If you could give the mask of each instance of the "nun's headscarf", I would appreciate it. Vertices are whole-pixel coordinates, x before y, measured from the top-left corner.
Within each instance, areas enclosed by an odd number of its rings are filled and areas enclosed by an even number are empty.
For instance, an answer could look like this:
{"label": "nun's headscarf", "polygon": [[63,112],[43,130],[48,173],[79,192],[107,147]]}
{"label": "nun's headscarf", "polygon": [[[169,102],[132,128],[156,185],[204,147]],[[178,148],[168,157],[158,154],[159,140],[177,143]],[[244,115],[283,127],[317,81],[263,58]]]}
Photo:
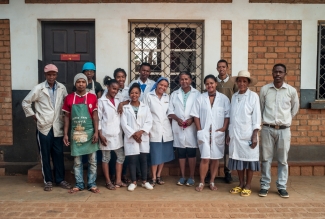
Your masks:
{"label": "nun's headscarf", "polygon": [[159,83],[163,80],[167,81],[168,85],[169,83],[168,78],[164,77],[160,77],[153,86],[150,91],[152,91],[156,89],[158,84]]}

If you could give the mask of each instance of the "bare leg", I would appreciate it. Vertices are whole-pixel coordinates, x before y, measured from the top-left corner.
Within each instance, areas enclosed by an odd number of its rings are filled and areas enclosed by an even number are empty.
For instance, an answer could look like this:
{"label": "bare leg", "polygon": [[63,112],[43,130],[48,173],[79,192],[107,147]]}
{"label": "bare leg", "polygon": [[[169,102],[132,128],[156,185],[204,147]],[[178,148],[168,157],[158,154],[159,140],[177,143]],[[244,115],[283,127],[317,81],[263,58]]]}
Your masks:
{"label": "bare leg", "polygon": [[237,170],[239,180],[239,184],[238,187],[243,188],[244,188],[245,184],[244,179],[245,170]]}
{"label": "bare leg", "polygon": [[251,183],[253,176],[253,171],[249,169],[246,169],[246,182],[245,189],[251,189]]}
{"label": "bare leg", "polygon": [[186,159],[184,158],[180,159],[179,158],[179,162],[181,174],[182,178],[185,178],[185,167]]}
{"label": "bare leg", "polygon": [[204,185],[204,180],[208,170],[209,166],[209,161],[211,160],[207,159],[201,159],[200,166],[200,183],[203,183]]}
{"label": "bare leg", "polygon": [[117,162],[116,163],[116,184],[121,184],[121,176],[122,172],[123,164],[121,164]]}
{"label": "bare leg", "polygon": [[195,170],[196,164],[196,157],[192,158],[188,158],[190,173],[190,178],[194,179]]}
{"label": "bare leg", "polygon": [[109,172],[108,163],[104,162],[102,162],[102,166],[103,172],[105,179],[106,183],[112,182],[111,181],[109,176]]}
{"label": "bare leg", "polygon": [[157,176],[157,171],[158,165],[153,165],[151,166],[152,174],[152,179],[155,180],[156,180]]}
{"label": "bare leg", "polygon": [[210,172],[211,174],[210,183],[213,182],[214,182],[216,176],[217,176],[219,164],[219,160],[211,160],[210,165]]}
{"label": "bare leg", "polygon": [[164,166],[164,163],[160,164],[158,166],[157,176],[156,174],[157,178],[161,176],[161,173]]}

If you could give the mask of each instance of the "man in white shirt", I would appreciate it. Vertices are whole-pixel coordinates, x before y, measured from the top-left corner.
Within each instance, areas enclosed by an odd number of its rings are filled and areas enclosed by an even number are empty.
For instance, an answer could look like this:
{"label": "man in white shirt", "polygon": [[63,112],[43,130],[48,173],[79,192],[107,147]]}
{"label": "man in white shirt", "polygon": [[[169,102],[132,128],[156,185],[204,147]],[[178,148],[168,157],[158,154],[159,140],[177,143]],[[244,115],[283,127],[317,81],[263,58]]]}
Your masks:
{"label": "man in white shirt", "polygon": [[283,198],[288,198],[289,194],[286,190],[286,185],[288,177],[288,166],[287,162],[290,145],[291,136],[290,127],[293,118],[297,113],[299,109],[299,101],[296,89],[284,82],[286,74],[286,66],[282,64],[275,64],[272,70],[273,82],[262,87],[260,93],[260,99],[262,118],[263,128],[261,132],[262,169],[262,174],[260,182],[261,188],[259,196],[263,197],[267,196],[268,191],[270,187],[271,177],[271,164],[275,153],[278,165],[278,178],[276,184],[279,195]]}
{"label": "man in white shirt", "polygon": [[[62,110],[63,101],[67,94],[66,87],[62,84],[56,81],[58,70],[56,66],[51,64],[45,66],[44,71],[46,80],[33,88],[25,98],[22,103],[22,106],[26,116],[27,117],[31,116],[37,124],[37,140],[41,157],[42,171],[44,182],[44,191],[52,191],[52,181],[53,183],[51,166],[50,162],[52,158],[55,183],[65,189],[70,189],[71,185],[64,180],[65,174],[63,147],[63,117]],[[36,112],[33,111],[32,106],[33,101]]]}
{"label": "man in white shirt", "polygon": [[149,93],[152,87],[155,83],[156,82],[150,79],[149,78],[151,71],[151,67],[149,63],[145,63],[145,62],[141,64],[140,67],[139,73],[140,73],[139,77],[135,80],[132,81],[129,85],[129,87],[131,87],[133,83],[139,83],[141,90],[141,95],[139,99],[141,101],[143,101],[144,96],[148,93]]}

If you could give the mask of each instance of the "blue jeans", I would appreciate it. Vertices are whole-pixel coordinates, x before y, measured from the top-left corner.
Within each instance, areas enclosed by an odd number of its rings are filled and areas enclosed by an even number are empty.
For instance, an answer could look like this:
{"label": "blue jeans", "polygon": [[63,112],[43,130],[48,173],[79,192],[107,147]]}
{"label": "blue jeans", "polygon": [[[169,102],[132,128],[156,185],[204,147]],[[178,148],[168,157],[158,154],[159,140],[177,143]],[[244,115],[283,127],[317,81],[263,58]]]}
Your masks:
{"label": "blue jeans", "polygon": [[290,145],[291,135],[290,128],[282,129],[277,130],[270,127],[263,126],[261,133],[261,142],[262,160],[261,165],[262,163],[262,175],[260,181],[261,189],[269,189],[271,181],[271,166],[274,154],[276,157],[278,168],[278,178],[276,182],[277,189],[286,189],[286,186],[288,178],[288,163],[287,163],[289,148],[290,150]]}
{"label": "blue jeans", "polygon": [[[92,188],[96,187],[97,169],[97,159],[96,152],[93,153],[89,154],[88,155],[88,165],[87,184],[87,189],[89,190]],[[83,178],[83,169],[82,156],[76,156],[74,159],[74,171],[76,182],[76,187],[82,190],[86,187],[85,186]]]}

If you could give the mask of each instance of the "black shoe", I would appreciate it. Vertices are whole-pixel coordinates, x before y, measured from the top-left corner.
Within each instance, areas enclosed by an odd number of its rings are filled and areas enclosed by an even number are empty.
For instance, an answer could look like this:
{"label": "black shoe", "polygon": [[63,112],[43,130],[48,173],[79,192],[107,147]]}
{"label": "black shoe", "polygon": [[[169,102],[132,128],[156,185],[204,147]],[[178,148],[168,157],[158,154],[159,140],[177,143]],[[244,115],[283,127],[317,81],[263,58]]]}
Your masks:
{"label": "black shoe", "polygon": [[289,196],[288,192],[284,189],[280,189],[279,188],[278,193],[280,196],[280,197],[285,198],[289,198]]}
{"label": "black shoe", "polygon": [[227,172],[225,174],[225,179],[224,177],[225,182],[229,184],[232,183],[233,180],[231,176],[231,173]]}
{"label": "black shoe", "polygon": [[268,193],[268,190],[266,189],[261,189],[259,192],[259,196],[262,197],[266,197]]}

